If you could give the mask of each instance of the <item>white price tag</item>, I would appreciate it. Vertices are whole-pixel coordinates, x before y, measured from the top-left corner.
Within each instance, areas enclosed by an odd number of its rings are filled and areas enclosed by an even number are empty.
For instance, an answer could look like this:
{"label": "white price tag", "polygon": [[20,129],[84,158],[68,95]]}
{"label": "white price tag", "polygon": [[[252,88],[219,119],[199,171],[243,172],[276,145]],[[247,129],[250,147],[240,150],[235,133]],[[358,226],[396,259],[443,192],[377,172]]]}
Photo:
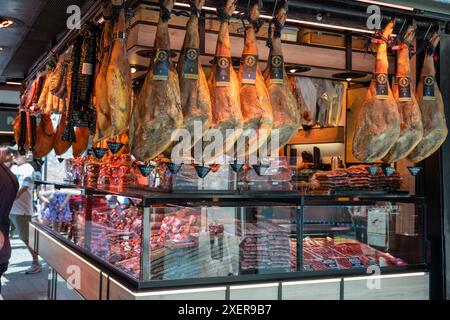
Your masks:
{"label": "white price tag", "polygon": [[85,75],[92,75],[93,73],[93,65],[89,63],[83,63],[82,68],[82,74]]}

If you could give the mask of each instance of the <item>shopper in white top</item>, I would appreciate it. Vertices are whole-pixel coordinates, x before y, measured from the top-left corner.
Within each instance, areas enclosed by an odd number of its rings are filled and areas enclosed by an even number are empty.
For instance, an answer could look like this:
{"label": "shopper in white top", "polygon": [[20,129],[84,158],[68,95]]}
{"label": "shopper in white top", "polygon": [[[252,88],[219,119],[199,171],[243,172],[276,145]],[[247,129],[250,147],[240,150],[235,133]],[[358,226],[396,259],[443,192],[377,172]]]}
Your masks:
{"label": "shopper in white top", "polygon": [[33,167],[28,162],[26,156],[21,155],[15,150],[13,158],[14,164],[10,169],[17,178],[19,182],[19,190],[17,194],[16,199],[11,210],[10,217],[11,223],[14,225],[15,229],[19,234],[20,239],[25,243],[32,256],[33,260],[31,267],[26,272],[26,274],[32,274],[41,272],[42,268],[38,260],[38,256],[30,249],[28,244],[29,240],[29,226],[33,213],[33,198],[34,178],[35,172]]}

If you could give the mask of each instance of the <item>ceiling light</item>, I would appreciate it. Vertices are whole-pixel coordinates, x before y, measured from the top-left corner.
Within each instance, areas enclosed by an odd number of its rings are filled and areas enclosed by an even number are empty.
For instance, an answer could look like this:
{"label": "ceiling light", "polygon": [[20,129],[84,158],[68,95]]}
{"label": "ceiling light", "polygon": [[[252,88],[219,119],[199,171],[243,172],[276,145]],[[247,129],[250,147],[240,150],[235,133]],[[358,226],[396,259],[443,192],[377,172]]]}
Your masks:
{"label": "ceiling light", "polygon": [[9,85],[21,86],[22,84],[21,82],[9,81],[7,81],[6,84]]}
{"label": "ceiling light", "polygon": [[146,67],[142,65],[141,65],[134,64],[130,65],[132,75],[133,74],[134,74],[138,72],[147,70],[147,67]]}
{"label": "ceiling light", "polygon": [[388,7],[403,10],[410,11],[414,11],[415,9],[415,8],[407,6],[400,5],[382,2],[383,1],[367,0],[357,0],[357,1],[366,3],[371,4]]}
{"label": "ceiling light", "polygon": [[7,28],[14,24],[15,23],[11,20],[0,18],[0,28]]}
{"label": "ceiling light", "polygon": [[359,79],[367,76],[367,73],[359,72],[355,72],[349,71],[351,72],[344,72],[333,74],[332,77],[337,79],[344,80],[348,81],[349,82],[355,79]]}
{"label": "ceiling light", "polygon": [[311,71],[311,67],[304,66],[300,65],[290,64],[291,65],[286,65],[285,68],[286,72],[288,72],[292,74],[296,74],[303,73]]}

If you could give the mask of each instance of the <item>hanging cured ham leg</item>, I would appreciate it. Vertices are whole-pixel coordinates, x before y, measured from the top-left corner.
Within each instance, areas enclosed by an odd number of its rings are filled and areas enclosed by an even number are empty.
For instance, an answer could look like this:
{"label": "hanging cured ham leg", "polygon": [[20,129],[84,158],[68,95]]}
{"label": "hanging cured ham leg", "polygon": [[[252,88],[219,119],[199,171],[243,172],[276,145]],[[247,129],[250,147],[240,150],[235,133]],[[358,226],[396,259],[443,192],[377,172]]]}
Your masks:
{"label": "hanging cured ham leg", "polygon": [[65,153],[70,147],[72,143],[69,141],[63,141],[62,136],[67,125],[67,110],[64,110],[58,125],[55,136],[54,142],[54,146],[55,154],[57,155],[61,155]]}
{"label": "hanging cured ham leg", "polygon": [[441,92],[435,80],[436,71],[433,58],[435,48],[439,45],[440,38],[436,32],[432,37],[428,51],[426,55],[419,84],[417,88],[417,99],[421,110],[424,129],[424,135],[422,140],[407,158],[416,163],[420,162],[427,158],[437,151],[446,140],[448,133],[444,109],[444,104]]}
{"label": "hanging cured ham leg", "polygon": [[273,112],[273,122],[272,135],[278,134],[279,142],[276,146],[275,141],[271,137],[271,144],[270,149],[274,151],[286,145],[297,131],[300,125],[300,115],[296,100],[291,90],[291,86],[290,81],[284,69],[284,62],[281,38],[281,32],[286,20],[287,10],[287,1],[282,1],[277,11],[275,19],[275,29],[272,35],[272,47],[269,56],[269,62],[264,74],[266,87],[268,88]]}
{"label": "hanging cured ham leg", "polygon": [[[240,104],[239,85],[238,77],[231,64],[231,55],[229,29],[229,20],[236,7],[234,0],[227,0],[224,8],[218,8],[219,17],[221,23],[217,41],[216,52],[211,74],[208,83],[211,97],[212,109],[212,123],[211,128],[220,131],[224,142],[222,154],[204,154],[203,161],[207,163],[213,161],[233,148],[236,141],[242,133],[243,121]],[[208,144],[205,140],[204,146]],[[210,134],[206,133],[207,137]]]}
{"label": "hanging cured ham leg", "polygon": [[[94,90],[94,102],[97,113],[96,126],[96,132],[94,138],[94,143],[104,139],[112,134],[111,111],[108,101],[107,86],[107,74],[109,63],[112,32],[112,23],[109,19],[105,20],[102,38],[103,42],[103,52],[101,64],[99,72],[96,78]],[[112,16],[111,7],[105,5],[103,13],[105,17]]]}
{"label": "hanging cured ham leg", "polygon": [[[381,159],[386,156],[389,151],[398,140],[400,135],[400,117],[397,105],[389,85],[388,70],[387,43],[381,42],[378,46],[374,78],[370,86],[356,122],[356,128],[353,143],[353,154],[358,161],[367,162],[373,162]],[[383,38],[388,39],[391,35],[395,25],[395,20],[388,23],[383,32]]]}
{"label": "hanging cured ham leg", "polygon": [[[125,14],[124,9],[121,9],[117,20],[114,26],[113,43],[110,59],[106,75],[107,102],[109,106],[111,114],[112,134],[117,136],[128,129],[130,116],[131,102],[131,71],[128,60],[126,44],[126,35]],[[101,96],[102,108],[105,108],[105,97]],[[105,130],[109,124],[102,123]],[[105,85],[101,81],[100,86]]]}
{"label": "hanging cured ham leg", "polygon": [[266,143],[270,133],[273,123],[272,107],[268,90],[265,84],[263,76],[259,66],[256,34],[259,28],[259,18],[260,14],[259,7],[259,0],[256,0],[252,6],[249,15],[250,26],[247,27],[245,33],[245,43],[239,72],[240,94],[241,109],[244,121],[244,133],[248,138],[248,154],[253,154],[259,149],[261,145]]}
{"label": "hanging cured ham leg", "polygon": [[423,135],[423,130],[422,119],[420,109],[411,86],[410,50],[409,45],[414,39],[416,26],[415,21],[406,31],[403,42],[399,47],[397,59],[397,66],[396,83],[393,87],[393,94],[398,106],[401,121],[400,125],[401,129],[400,136],[398,140],[383,160],[387,163],[391,163],[406,158],[422,139]]}
{"label": "hanging cured ham leg", "polygon": [[178,73],[170,62],[170,41],[168,29],[168,22],[171,11],[174,5],[174,0],[165,0],[161,2],[161,14],[157,29],[155,43],[154,47],[155,51],[155,55],[145,79],[143,86],[136,108],[133,113],[133,120],[134,128],[131,128],[132,139],[130,139],[132,153],[137,160],[144,161],[152,160],[157,156],[165,151],[172,144],[171,135],[183,125],[183,116],[181,108],[180,91]]}
{"label": "hanging cured ham leg", "polygon": [[89,128],[79,127],[78,126],[75,130],[75,139],[76,141],[72,143],[72,147],[73,155],[75,158],[80,157],[82,153],[86,150],[88,146],[90,133]]}
{"label": "hanging cured ham leg", "polygon": [[49,114],[41,113],[41,119],[36,131],[36,139],[33,151],[33,155],[37,158],[41,158],[46,156],[53,149],[55,133],[51,118]]}
{"label": "hanging cured ham leg", "polygon": [[194,137],[194,123],[199,122],[204,133],[209,127],[212,119],[211,108],[211,98],[210,100],[208,85],[205,74],[199,61],[200,52],[199,17],[203,6],[205,2],[204,0],[196,0],[191,2],[191,16],[187,25],[187,29],[182,51],[178,65],[178,74],[180,78],[181,104],[184,119],[182,128],[188,130],[192,138],[191,147],[202,137]]}

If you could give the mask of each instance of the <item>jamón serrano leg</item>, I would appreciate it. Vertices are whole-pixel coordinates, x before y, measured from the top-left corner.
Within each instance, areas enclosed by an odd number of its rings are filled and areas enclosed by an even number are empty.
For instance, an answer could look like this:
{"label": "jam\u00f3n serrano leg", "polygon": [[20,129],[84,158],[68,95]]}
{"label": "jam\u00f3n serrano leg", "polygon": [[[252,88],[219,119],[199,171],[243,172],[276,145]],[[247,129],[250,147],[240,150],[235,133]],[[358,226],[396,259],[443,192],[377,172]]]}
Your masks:
{"label": "jam\u00f3n serrano leg", "polygon": [[431,38],[430,47],[426,55],[419,84],[417,88],[417,98],[421,111],[424,130],[423,139],[409,155],[408,158],[412,161],[416,163],[420,162],[429,157],[439,149],[445,141],[448,135],[448,130],[446,122],[443,99],[439,88],[435,80],[436,71],[433,58],[434,50],[438,46],[440,39],[439,34],[435,33]]}
{"label": "jam\u00f3n serrano leg", "polygon": [[[387,44],[383,41],[378,47],[374,77],[367,93],[365,100],[357,117],[355,133],[353,140],[353,155],[360,161],[370,163],[381,159],[386,156],[389,151],[398,140],[400,133],[400,117],[397,105],[393,95],[389,84],[388,69]],[[388,23],[383,32],[383,37],[387,39],[391,36],[395,25],[395,19]]]}
{"label": "jam\u00f3n serrano leg", "polygon": [[395,84],[393,87],[393,94],[398,106],[401,121],[400,125],[401,129],[400,136],[398,140],[384,158],[384,162],[389,163],[396,162],[407,157],[423,138],[423,130],[422,119],[420,109],[415,96],[415,92],[412,90],[411,85],[410,51],[409,44],[411,44],[415,37],[416,24],[414,22],[406,31],[403,42],[400,46],[397,58],[397,71]]}
{"label": "jam\u00f3n serrano leg", "polygon": [[259,7],[259,0],[252,3],[249,19],[251,24],[246,28],[245,35],[245,43],[239,73],[240,95],[241,109],[244,121],[244,134],[248,137],[247,150],[248,154],[254,154],[262,145],[266,143],[273,125],[272,107],[270,98],[259,64],[256,34],[258,30],[258,22],[260,14]]}
{"label": "jam\u00f3n serrano leg", "polygon": [[264,72],[265,83],[270,95],[273,114],[273,123],[272,134],[278,133],[279,137],[279,145],[270,147],[271,150],[285,146],[298,131],[300,124],[300,114],[296,99],[291,90],[291,86],[290,81],[284,69],[284,62],[281,38],[281,32],[287,17],[287,2],[283,1],[277,10],[275,27],[272,35],[272,47],[270,51],[267,68]]}

